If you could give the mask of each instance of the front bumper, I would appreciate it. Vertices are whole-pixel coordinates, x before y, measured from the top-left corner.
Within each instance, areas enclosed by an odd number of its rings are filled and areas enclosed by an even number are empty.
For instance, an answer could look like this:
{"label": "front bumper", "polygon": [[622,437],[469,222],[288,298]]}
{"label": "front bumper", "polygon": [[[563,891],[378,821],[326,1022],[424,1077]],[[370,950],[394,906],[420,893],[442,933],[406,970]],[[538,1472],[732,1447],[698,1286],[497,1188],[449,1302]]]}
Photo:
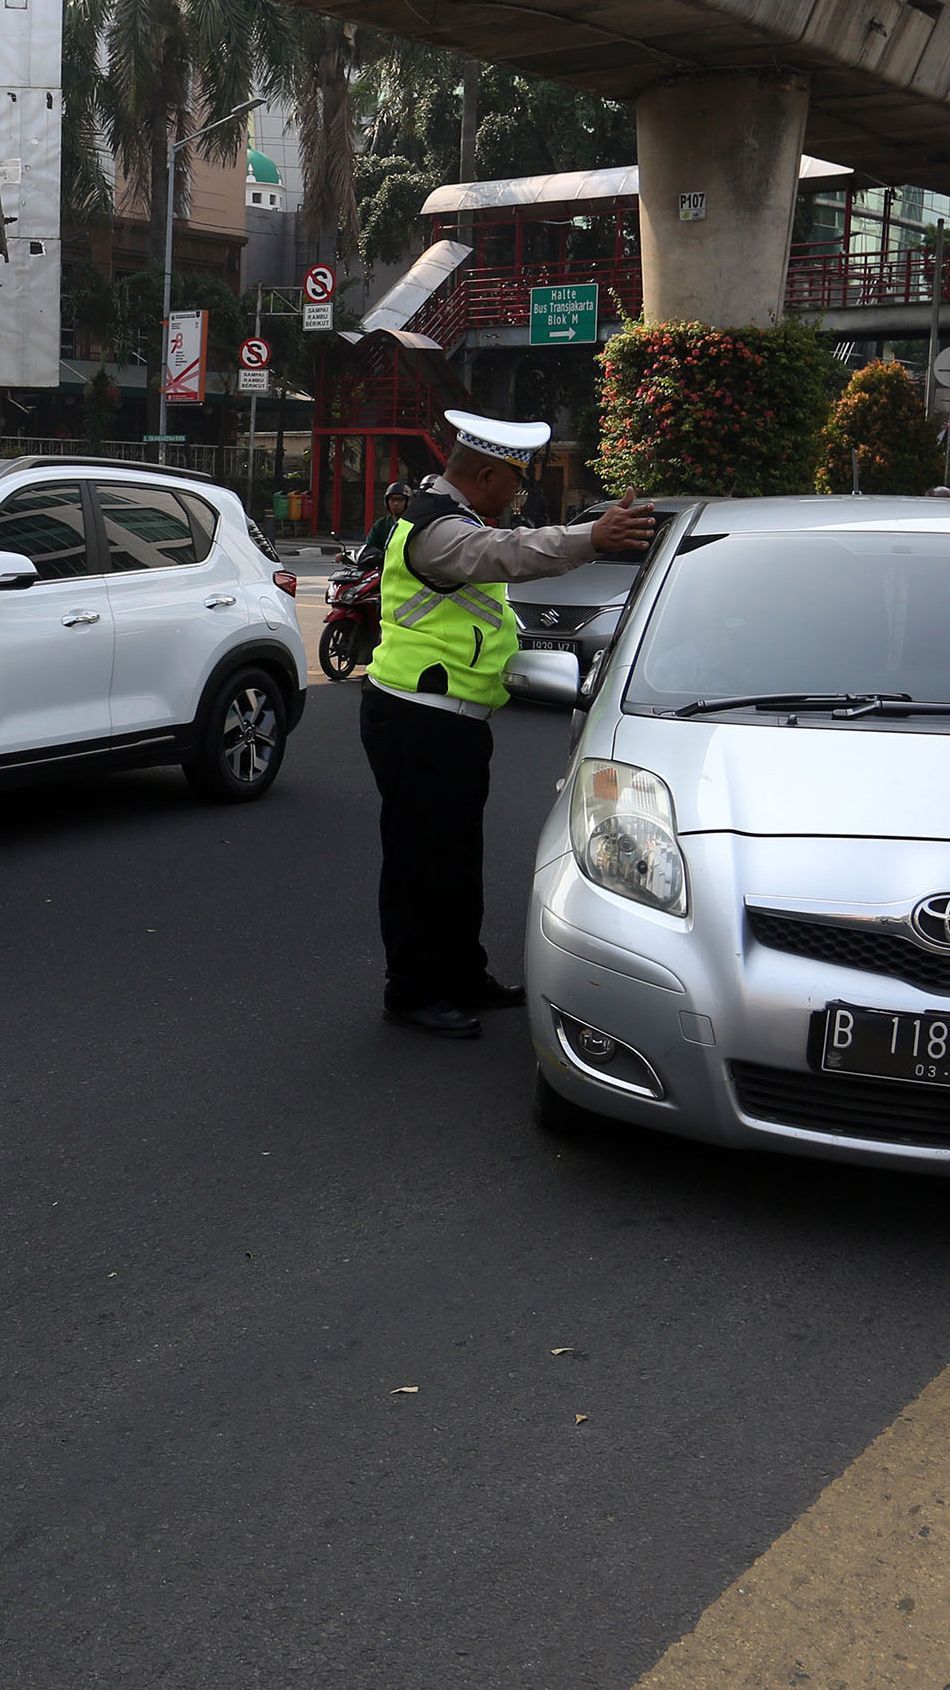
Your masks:
{"label": "front bumper", "polygon": [[[950,1092],[821,1074],[813,1067],[815,1028],[828,1002],[839,1001],[898,1011],[950,1010],[950,997],[897,980],[770,949],[754,939],[744,906],[744,893],[836,897],[895,895],[894,842],[741,840],[729,835],[702,835],[682,840],[692,889],[691,914],[685,921],[665,916],[596,887],[582,875],[571,854],[546,863],[537,871],[527,934],[526,973],[531,1034],[542,1073],[555,1091],[578,1106],[629,1124],[736,1148],[757,1148],[950,1173]],[[910,897],[925,896],[944,881],[939,844],[903,845],[896,878],[903,876]],[[589,1027],[627,1047],[616,1064],[579,1061],[564,1032],[566,1026]],[[624,1084],[637,1078],[637,1056],[657,1075],[658,1087]]]}

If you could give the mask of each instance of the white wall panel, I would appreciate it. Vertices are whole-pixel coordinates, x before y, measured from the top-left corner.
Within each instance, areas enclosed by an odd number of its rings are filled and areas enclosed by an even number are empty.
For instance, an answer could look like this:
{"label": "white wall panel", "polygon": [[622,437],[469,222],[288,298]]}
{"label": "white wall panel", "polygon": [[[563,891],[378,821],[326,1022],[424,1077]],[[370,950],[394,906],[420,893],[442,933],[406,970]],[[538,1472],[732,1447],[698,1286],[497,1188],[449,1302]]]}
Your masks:
{"label": "white wall panel", "polygon": [[0,198],[5,216],[17,219],[5,228],[10,261],[0,261],[0,386],[55,387],[59,384],[60,305],[60,176],[62,111],[61,74],[62,0],[0,0]]}

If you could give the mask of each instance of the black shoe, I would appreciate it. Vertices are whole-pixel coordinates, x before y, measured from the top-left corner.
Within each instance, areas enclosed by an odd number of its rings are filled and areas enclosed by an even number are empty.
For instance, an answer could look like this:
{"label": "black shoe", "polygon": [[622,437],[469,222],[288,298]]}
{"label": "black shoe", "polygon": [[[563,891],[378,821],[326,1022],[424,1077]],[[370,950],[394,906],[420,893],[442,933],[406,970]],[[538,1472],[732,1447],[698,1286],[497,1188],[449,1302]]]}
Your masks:
{"label": "black shoe", "polygon": [[482,1031],[481,1025],[476,1017],[447,1000],[438,1000],[430,1004],[408,1009],[384,1007],[384,1018],[395,1023],[413,1027],[438,1036],[461,1039],[479,1037]]}
{"label": "black shoe", "polygon": [[520,1007],[526,1003],[526,995],[524,987],[520,985],[507,986],[499,982],[492,975],[487,975],[476,986],[459,994],[459,999],[467,1009],[496,1009]]}

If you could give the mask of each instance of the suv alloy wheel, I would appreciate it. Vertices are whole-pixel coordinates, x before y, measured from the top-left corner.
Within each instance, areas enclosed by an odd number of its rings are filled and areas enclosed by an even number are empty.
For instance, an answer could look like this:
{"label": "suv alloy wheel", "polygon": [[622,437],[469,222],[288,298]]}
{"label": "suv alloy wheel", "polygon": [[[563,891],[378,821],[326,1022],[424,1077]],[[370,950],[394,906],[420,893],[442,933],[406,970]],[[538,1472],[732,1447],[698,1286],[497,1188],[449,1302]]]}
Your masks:
{"label": "suv alloy wheel", "polygon": [[261,797],[274,780],[282,762],[287,739],[286,707],[278,684],[265,670],[248,668],[237,672],[221,687],[209,711],[197,758],[185,766],[185,774],[192,787],[206,796],[224,802],[247,802]]}

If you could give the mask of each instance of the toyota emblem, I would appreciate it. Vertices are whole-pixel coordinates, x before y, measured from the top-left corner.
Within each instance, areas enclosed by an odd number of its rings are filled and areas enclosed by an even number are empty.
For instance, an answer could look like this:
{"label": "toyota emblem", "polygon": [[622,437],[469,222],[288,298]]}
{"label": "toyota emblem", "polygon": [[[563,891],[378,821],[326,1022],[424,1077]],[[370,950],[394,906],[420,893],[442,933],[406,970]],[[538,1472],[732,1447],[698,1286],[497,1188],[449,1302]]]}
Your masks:
{"label": "toyota emblem", "polygon": [[545,627],[555,627],[559,622],[560,619],[558,610],[552,607],[541,614],[540,621]]}
{"label": "toyota emblem", "polygon": [[915,933],[929,945],[950,950],[950,894],[944,893],[929,897],[918,904],[912,914],[912,925]]}

